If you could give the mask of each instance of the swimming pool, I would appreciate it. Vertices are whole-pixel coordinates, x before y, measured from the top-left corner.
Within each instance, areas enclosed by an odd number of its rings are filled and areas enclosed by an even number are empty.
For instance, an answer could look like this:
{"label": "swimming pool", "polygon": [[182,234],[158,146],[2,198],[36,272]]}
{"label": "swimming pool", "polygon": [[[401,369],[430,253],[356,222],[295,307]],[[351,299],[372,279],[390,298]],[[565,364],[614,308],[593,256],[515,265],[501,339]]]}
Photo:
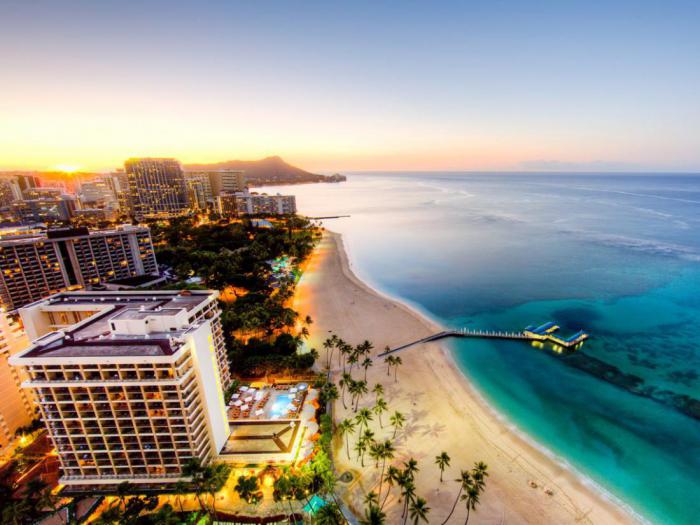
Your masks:
{"label": "swimming pool", "polygon": [[268,410],[269,417],[274,419],[285,417],[287,413],[292,406],[291,404],[295,397],[293,394],[279,394],[275,400],[270,406]]}

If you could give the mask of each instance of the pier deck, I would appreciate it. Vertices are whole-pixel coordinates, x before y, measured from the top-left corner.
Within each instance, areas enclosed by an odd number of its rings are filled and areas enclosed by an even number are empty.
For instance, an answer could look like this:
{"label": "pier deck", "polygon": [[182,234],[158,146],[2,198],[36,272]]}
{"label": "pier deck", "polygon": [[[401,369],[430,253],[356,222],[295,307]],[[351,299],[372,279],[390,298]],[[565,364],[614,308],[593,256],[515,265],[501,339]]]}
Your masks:
{"label": "pier deck", "polygon": [[588,334],[584,331],[580,331],[568,338],[564,338],[557,336],[553,333],[558,327],[552,323],[547,323],[547,328],[542,330],[534,329],[530,327],[522,331],[517,332],[476,330],[464,328],[456,330],[445,330],[418,340],[405,344],[378,354],[378,357],[383,357],[416,345],[434,341],[450,337],[473,338],[502,339],[536,341],[549,341],[561,346],[568,348],[575,346],[588,338]]}

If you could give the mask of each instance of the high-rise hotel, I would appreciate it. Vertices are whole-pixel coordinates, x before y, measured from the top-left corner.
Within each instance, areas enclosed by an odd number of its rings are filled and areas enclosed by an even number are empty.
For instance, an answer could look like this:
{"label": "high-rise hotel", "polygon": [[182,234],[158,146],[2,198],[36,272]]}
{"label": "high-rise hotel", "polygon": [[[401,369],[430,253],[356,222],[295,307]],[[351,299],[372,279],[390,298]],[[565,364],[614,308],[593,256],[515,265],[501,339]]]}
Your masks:
{"label": "high-rise hotel", "polygon": [[61,483],[80,489],[124,482],[160,486],[183,479],[183,468],[192,457],[207,463],[222,449],[230,433],[223,393],[231,383],[217,304],[218,293],[210,291],[150,291],[146,292],[64,292],[22,308],[20,312],[31,346],[10,358],[10,364],[23,368],[29,378],[23,385],[33,391],[50,436],[57,449],[62,471]]}
{"label": "high-rise hotel", "polygon": [[27,337],[22,331],[20,323],[0,310],[0,454],[4,453],[7,446],[13,442],[17,429],[29,424],[35,416],[35,408],[29,392],[21,388],[23,378],[20,370],[9,365],[9,358],[17,352],[26,348],[29,343]]}
{"label": "high-rise hotel", "polygon": [[15,234],[0,237],[0,301],[8,312],[60,291],[88,287],[99,283],[145,275],[157,275],[158,271],[149,228],[126,225],[115,229],[89,232],[87,228],[79,228],[38,231],[25,234]]}
{"label": "high-rise hotel", "polygon": [[177,160],[169,158],[132,158],[125,162],[125,188],[126,198],[124,203],[128,211],[138,220],[146,218],[168,218],[182,215],[188,212],[188,203],[187,188],[184,175],[180,164]]}

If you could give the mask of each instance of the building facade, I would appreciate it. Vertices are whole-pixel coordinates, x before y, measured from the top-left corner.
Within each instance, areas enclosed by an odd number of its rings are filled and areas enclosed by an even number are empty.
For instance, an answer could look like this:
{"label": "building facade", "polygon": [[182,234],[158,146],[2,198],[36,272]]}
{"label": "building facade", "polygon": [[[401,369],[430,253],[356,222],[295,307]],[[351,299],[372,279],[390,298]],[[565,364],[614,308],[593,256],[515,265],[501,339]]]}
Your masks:
{"label": "building facade", "polygon": [[136,158],[125,161],[126,205],[129,213],[139,220],[146,218],[170,218],[185,214],[188,210],[187,190],[184,175],[179,162],[175,159],[161,158]]}
{"label": "building facade", "polygon": [[190,459],[198,458],[206,465],[224,446],[229,435],[224,392],[231,383],[217,303],[218,291],[151,291],[145,292],[64,292],[19,310],[32,346],[10,358],[10,364],[21,368],[29,379],[22,385],[33,392],[49,434],[57,450],[62,472],[61,483],[78,488],[112,485],[128,481],[135,485],[163,486],[183,479],[183,469]]}
{"label": "building facade", "polygon": [[0,238],[0,300],[7,311],[11,311],[60,291],[87,287],[103,282],[142,275],[158,275],[158,269],[149,229],[145,227],[122,226],[115,229],[90,232],[87,228],[78,228],[51,230],[47,232],[13,235]]}
{"label": "building facade", "polygon": [[196,194],[198,199],[203,199],[208,204],[214,204],[217,197],[223,194],[241,192],[245,191],[247,183],[244,172],[240,170],[221,169],[219,170],[194,170],[185,172],[185,177],[188,184],[192,189],[196,188]]}
{"label": "building facade", "polygon": [[272,195],[253,193],[247,191],[233,194],[224,194],[217,197],[215,208],[216,212],[224,216],[237,216],[258,214],[263,215],[286,215],[296,213],[296,205],[295,196],[291,195]]}
{"label": "building facade", "polygon": [[21,427],[28,425],[36,415],[30,392],[20,387],[24,378],[20,370],[9,365],[9,358],[20,350],[25,350],[29,343],[18,320],[0,311],[0,454],[2,454],[13,441],[17,430]]}
{"label": "building facade", "polygon": [[59,196],[48,196],[40,198],[19,200],[13,202],[7,207],[6,218],[12,221],[25,224],[38,223],[69,222],[74,215],[77,206],[75,197],[68,195],[61,195]]}

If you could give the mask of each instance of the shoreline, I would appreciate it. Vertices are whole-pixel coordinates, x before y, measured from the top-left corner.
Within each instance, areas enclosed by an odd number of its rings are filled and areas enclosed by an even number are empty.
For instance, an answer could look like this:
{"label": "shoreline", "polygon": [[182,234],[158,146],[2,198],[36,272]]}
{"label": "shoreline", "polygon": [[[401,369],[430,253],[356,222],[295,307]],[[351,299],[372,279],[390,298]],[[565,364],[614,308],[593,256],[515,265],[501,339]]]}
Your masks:
{"label": "shoreline", "polygon": [[[408,417],[407,429],[397,435],[395,463],[408,457],[405,449],[410,448],[410,456],[419,460],[421,470],[416,477],[417,494],[429,500],[431,524],[447,515],[456,495],[457,485],[452,481],[462,469],[470,468],[475,461],[485,461],[489,467],[490,476],[480,505],[472,518],[473,522],[544,523],[639,523],[644,521],[633,509],[520,430],[490,405],[458,367],[447,343],[434,342],[415,346],[402,355],[404,363],[398,371],[400,380],[396,385],[386,377],[384,364],[378,361],[368,372],[368,383],[383,382],[391,413],[397,408]],[[419,310],[374,288],[356,276],[340,235],[327,231],[313,255],[295,296],[295,308],[315,319],[309,344],[322,350],[322,342],[332,331],[354,345],[368,338],[376,345],[372,357],[382,348],[424,336],[443,327]],[[348,470],[358,477],[340,492],[343,498],[356,514],[361,514],[363,495],[377,485],[378,476],[370,463],[361,468],[352,453],[350,461],[341,443],[337,443],[336,462],[339,473]],[[452,464],[445,472],[445,483],[438,483],[439,472],[432,459],[441,451],[433,446],[436,440],[452,457]],[[390,522],[398,507],[392,494],[384,509]],[[337,401],[335,406],[336,420],[354,415]],[[458,523],[465,513],[459,504],[451,521]],[[544,486],[553,489],[554,495],[549,497],[543,491]],[[373,405],[373,396],[367,395],[364,405]],[[529,486],[529,480],[537,482],[537,490]],[[377,424],[374,432],[382,433]]]}

